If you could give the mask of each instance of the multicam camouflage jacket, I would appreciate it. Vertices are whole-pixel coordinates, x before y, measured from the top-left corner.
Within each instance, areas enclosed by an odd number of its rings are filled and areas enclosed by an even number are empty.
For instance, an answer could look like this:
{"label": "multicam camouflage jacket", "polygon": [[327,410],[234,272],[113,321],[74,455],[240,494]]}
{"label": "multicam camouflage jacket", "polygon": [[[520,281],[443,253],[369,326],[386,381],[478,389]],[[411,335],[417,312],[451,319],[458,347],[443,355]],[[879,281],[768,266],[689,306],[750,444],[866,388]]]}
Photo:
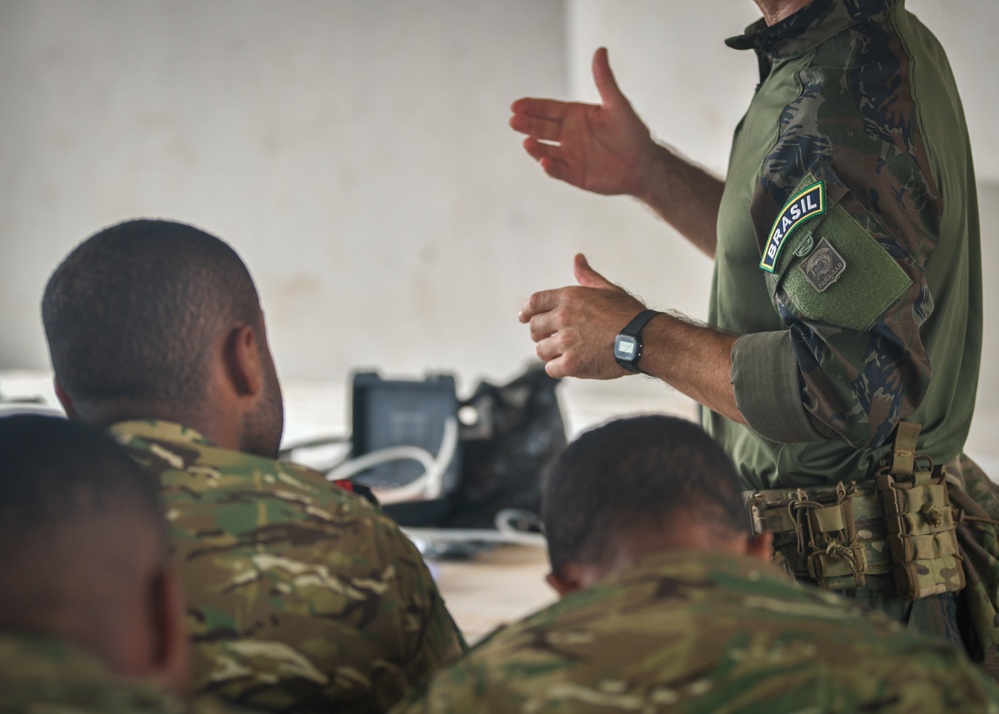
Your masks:
{"label": "multicam camouflage jacket", "polygon": [[970,426],[980,361],[982,332],[980,242],[971,154],[960,99],[943,48],[899,0],[818,0],[769,28],[761,21],[728,44],[756,52],[762,80],[736,132],[718,222],[718,241],[709,322],[741,335],[732,352],[734,395],[748,427],[708,412],[704,424],[732,457],[748,487],[761,489],[866,480],[890,448],[893,431],[901,418],[922,424],[918,450],[940,465],[959,456]]}
{"label": "multicam camouflage jacket", "polygon": [[730,714],[740,712],[998,712],[999,691],[959,652],[943,641],[906,634],[896,622],[828,593],[790,583],[770,565],[741,556],[678,551],[648,559],[596,586],[574,594],[520,622],[499,630],[393,710],[393,714],[424,712],[643,712]]}
{"label": "multicam camouflage jacket", "polygon": [[0,637],[0,714],[139,714],[235,714],[241,710],[229,707],[204,697],[193,703],[186,703],[151,684],[115,676],[97,659],[66,643],[46,637],[4,633]]}
{"label": "multicam camouflage jacket", "polygon": [[115,424],[110,430],[144,466],[158,474],[162,482],[164,504],[172,531],[173,559],[184,585],[193,650],[195,688],[246,705],[268,710],[367,712],[384,711],[437,668],[459,655],[466,647],[418,551],[392,521],[360,497],[332,486],[319,474],[308,469],[213,446],[196,432],[173,423],[132,421]]}

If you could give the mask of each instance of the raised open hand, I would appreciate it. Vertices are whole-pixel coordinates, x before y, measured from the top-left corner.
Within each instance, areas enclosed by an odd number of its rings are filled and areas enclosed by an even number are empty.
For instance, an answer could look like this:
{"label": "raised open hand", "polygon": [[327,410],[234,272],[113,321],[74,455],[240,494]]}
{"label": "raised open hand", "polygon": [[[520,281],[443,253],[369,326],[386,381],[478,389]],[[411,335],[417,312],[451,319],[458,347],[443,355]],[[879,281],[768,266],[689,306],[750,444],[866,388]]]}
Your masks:
{"label": "raised open hand", "polygon": [[601,194],[625,194],[640,196],[646,192],[650,178],[651,162],[657,147],[648,129],[632,108],[628,100],[618,86],[609,65],[607,50],[599,47],[593,57],[593,76],[602,101],[599,105],[545,99],[523,98],[513,103],[510,127],[529,136],[524,141],[525,150],[539,162],[548,175],[583,189]]}

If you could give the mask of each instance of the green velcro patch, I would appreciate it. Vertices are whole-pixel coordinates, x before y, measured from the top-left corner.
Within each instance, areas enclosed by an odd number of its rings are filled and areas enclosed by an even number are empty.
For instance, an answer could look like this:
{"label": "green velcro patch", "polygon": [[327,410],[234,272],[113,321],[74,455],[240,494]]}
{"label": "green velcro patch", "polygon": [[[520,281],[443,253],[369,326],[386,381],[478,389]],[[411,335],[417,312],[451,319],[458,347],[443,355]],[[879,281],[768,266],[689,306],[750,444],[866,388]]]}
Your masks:
{"label": "green velcro patch", "polygon": [[[807,234],[796,235],[795,249],[786,251],[776,270],[779,286],[793,305],[805,318],[857,331],[866,331],[912,284],[912,280],[897,262],[840,203],[830,208],[820,222],[812,224]],[[797,250],[809,243],[814,247],[809,251]]]}

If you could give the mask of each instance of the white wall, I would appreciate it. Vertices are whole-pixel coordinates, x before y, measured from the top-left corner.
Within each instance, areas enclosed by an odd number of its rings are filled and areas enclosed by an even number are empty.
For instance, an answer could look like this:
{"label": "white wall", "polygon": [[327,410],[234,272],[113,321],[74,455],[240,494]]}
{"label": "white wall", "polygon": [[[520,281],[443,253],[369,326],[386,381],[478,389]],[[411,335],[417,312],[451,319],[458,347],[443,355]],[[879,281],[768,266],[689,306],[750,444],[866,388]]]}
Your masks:
{"label": "white wall", "polygon": [[564,10],[560,0],[470,3],[461,0],[348,2],[245,0],[9,0],[0,5],[0,369],[48,366],[37,307],[47,275],[74,244],[109,223],[135,216],[165,216],[190,221],[227,239],[241,252],[259,283],[280,370],[284,376],[339,379],[357,363],[414,373],[437,368],[506,376],[533,356],[533,348],[515,317],[525,297],[566,271],[554,268],[570,250],[580,221],[557,203],[559,189],[540,177],[507,124],[509,102],[529,89],[545,95],[565,94]]}
{"label": "white wall", "polygon": [[[190,221],[229,240],[244,256],[260,286],[278,366],[284,379],[343,380],[354,366],[373,366],[394,374],[454,370],[468,389],[478,377],[506,378],[533,357],[533,347],[515,313],[533,290],[570,283],[572,253],[585,250],[595,266],[656,305],[705,316],[709,263],[630,199],[590,196],[548,179],[520,150],[520,137],[506,127],[510,101],[523,95],[594,99],[588,61],[596,45],[607,45],[621,84],[658,136],[712,169],[723,173],[731,134],[757,82],[755,60],[722,44],[758,16],[751,0],[282,0],[0,0],[0,369],[48,367],[37,307],[47,275],[75,243],[107,224],[135,216],[164,216]],[[993,73],[999,61],[999,4],[964,0],[910,0],[909,5],[937,31],[950,53],[965,101],[980,173],[987,276],[999,267],[991,239],[999,225],[999,142],[992,126],[999,104]],[[640,392],[675,401],[661,386],[635,379],[604,385],[576,383],[569,388],[608,395]],[[977,423],[994,425],[999,384],[986,364]],[[990,309],[985,339],[995,353],[997,315]],[[998,305],[993,281],[987,281],[987,307]]]}

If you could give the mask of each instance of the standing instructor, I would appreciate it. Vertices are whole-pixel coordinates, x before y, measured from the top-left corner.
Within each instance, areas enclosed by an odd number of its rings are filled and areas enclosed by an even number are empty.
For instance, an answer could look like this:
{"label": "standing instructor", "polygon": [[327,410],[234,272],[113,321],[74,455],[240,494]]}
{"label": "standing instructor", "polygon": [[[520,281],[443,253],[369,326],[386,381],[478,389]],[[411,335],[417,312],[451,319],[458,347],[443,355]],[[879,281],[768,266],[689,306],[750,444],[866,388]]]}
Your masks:
{"label": "standing instructor", "polygon": [[[654,312],[591,268],[581,254],[574,259],[577,285],[532,294],[520,313],[551,376],[609,379],[640,371],[662,380],[705,406],[704,425],[733,458],[745,485],[761,493],[755,513],[759,527],[774,531],[789,570],[887,609],[918,627],[958,640],[956,592],[964,585],[944,483],[960,484],[959,458],[970,426],[981,356],[982,314],[979,227],[971,153],[961,103],[944,51],[930,32],[897,0],[756,0],[764,18],[726,44],[756,52],[761,82],[734,136],[727,178],[719,180],[655,142],[616,84],[604,48],[595,52],[593,70],[601,105],[521,98],[513,104],[512,128],[528,135],[523,145],[549,175],[595,193],[637,196],[715,262],[708,326],[674,314]],[[891,523],[910,506],[924,515],[918,533],[893,533]],[[895,488],[908,488],[929,480],[937,492],[921,504]],[[868,509],[898,501],[897,510],[868,522]],[[928,536],[930,553],[912,553],[910,537]],[[808,521],[820,505],[837,511],[832,517]]]}

